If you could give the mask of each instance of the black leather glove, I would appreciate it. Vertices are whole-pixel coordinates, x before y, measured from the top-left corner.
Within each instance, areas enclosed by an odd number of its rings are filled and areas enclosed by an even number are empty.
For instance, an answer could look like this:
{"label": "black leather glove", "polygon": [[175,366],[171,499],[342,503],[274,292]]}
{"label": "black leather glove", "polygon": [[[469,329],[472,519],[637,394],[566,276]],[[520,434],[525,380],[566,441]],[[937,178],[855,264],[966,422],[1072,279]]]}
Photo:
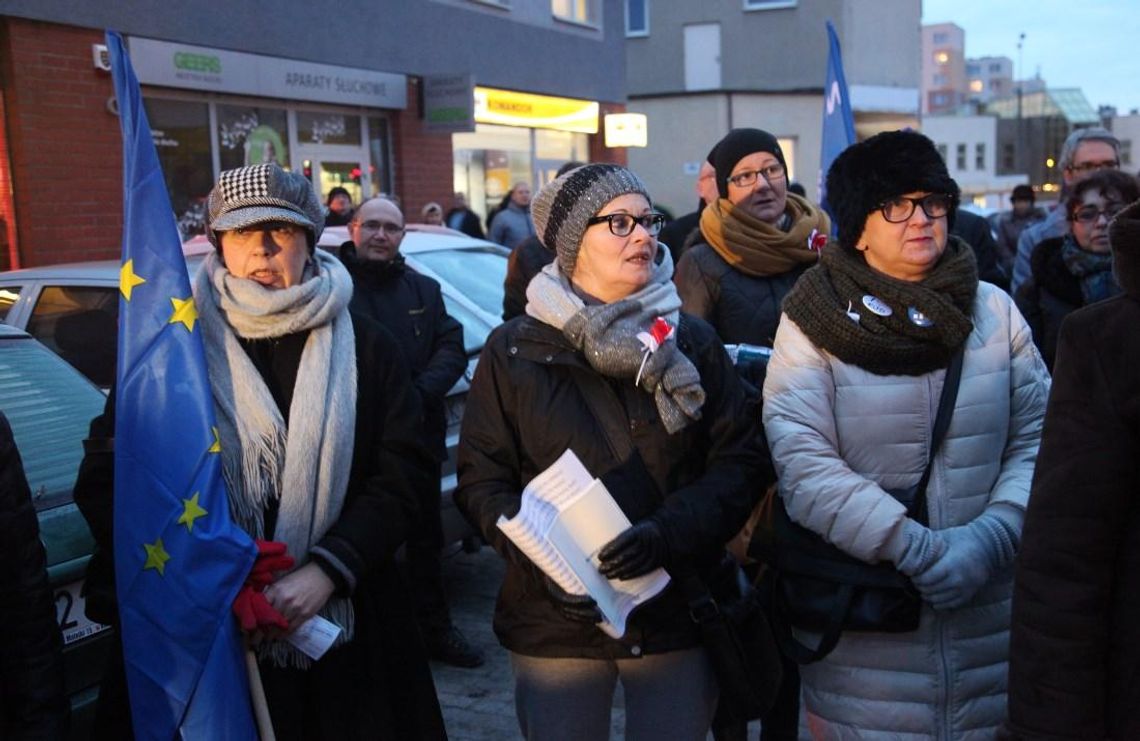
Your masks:
{"label": "black leather glove", "polygon": [[604,619],[594,599],[588,595],[577,595],[568,593],[547,575],[543,574],[543,579],[546,590],[560,613],[569,620],[593,624],[601,623]]}
{"label": "black leather glove", "polygon": [[610,579],[627,580],[643,575],[665,565],[669,557],[668,547],[661,527],[654,520],[643,520],[627,529],[602,548],[598,554],[600,562],[599,569],[602,575]]}

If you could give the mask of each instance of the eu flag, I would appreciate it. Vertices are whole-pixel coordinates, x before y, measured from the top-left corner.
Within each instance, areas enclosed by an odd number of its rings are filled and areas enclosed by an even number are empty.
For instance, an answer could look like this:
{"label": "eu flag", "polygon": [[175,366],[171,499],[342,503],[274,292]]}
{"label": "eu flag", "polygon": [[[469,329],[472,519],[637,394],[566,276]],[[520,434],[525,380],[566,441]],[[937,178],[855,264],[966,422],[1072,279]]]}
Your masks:
{"label": "eu flag", "polygon": [[134,71],[118,33],[106,33],[124,143],[124,208],[115,436],[114,554],[123,647],[135,737],[167,741],[173,738],[256,739],[240,635],[230,607],[257,555],[252,539],[230,521],[202,340],[179,236]]}
{"label": "eu flag", "polygon": [[823,109],[819,182],[820,206],[830,215],[834,235],[836,227],[836,220],[827,202],[826,183],[826,174],[835,158],[845,149],[855,142],[855,130],[847,85],[843,69],[839,42],[834,28],[831,22],[827,20],[826,25],[829,42],[829,51],[826,80],[824,90],[824,105]]}

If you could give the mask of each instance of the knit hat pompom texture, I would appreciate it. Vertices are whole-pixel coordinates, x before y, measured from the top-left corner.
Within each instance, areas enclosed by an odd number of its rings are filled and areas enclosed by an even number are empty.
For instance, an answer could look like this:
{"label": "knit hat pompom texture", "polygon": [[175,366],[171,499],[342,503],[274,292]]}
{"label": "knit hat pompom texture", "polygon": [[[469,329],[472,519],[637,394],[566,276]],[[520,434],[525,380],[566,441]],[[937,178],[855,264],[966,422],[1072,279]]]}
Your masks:
{"label": "knit hat pompom texture", "polygon": [[623,195],[634,193],[642,195],[652,204],[648,191],[639,177],[630,170],[611,164],[590,164],[572,170],[544,185],[531,202],[531,212],[538,238],[548,248],[555,252],[562,272],[567,276],[572,275],[578,254],[590,219],[598,214],[606,204]]}
{"label": "knit hat pompom texture", "polygon": [[960,189],[949,173],[933,142],[918,132],[900,130],[881,133],[848,147],[834,161],[828,172],[826,184],[827,200],[838,228],[838,241],[843,248],[854,250],[863,232],[867,217],[887,200],[909,193],[923,191],[950,195],[954,201],[948,216],[948,228],[953,226],[954,213],[960,194]]}
{"label": "knit hat pompom texture", "polygon": [[718,191],[721,197],[728,198],[728,179],[737,163],[745,157],[758,152],[766,152],[775,156],[782,166],[787,167],[784,155],[776,137],[765,131],[753,128],[738,128],[732,130],[715,145],[709,156],[716,172],[716,179]]}
{"label": "knit hat pompom texture", "polygon": [[309,180],[300,174],[285,170],[273,163],[250,166],[224,171],[220,175],[208,198],[208,216],[206,233],[210,242],[218,246],[217,232],[230,231],[272,221],[291,223],[306,229],[310,237],[310,247],[319,237],[325,224],[321,204]]}

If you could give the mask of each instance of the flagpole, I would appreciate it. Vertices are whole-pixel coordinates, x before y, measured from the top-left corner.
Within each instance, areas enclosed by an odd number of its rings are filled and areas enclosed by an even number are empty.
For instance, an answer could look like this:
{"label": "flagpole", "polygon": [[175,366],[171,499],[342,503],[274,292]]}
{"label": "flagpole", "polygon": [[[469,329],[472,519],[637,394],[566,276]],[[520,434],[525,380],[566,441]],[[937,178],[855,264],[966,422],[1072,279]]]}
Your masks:
{"label": "flagpole", "polygon": [[252,649],[246,646],[245,651],[245,657],[246,667],[249,678],[251,700],[261,741],[275,741],[275,735],[272,724],[265,694],[256,657]]}

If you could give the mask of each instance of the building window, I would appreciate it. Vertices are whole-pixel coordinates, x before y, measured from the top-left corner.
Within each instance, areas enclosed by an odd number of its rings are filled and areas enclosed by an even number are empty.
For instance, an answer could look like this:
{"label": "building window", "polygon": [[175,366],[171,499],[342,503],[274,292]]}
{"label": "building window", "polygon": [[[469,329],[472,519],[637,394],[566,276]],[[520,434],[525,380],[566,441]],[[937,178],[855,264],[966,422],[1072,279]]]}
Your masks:
{"label": "building window", "polygon": [[945,74],[939,73],[935,73],[933,76],[933,84],[938,87],[945,87],[947,84],[947,78]]}
{"label": "building window", "polygon": [[966,170],[967,166],[967,149],[966,144],[961,143],[956,145],[956,169],[960,171]]}
{"label": "building window", "polygon": [[784,8],[794,8],[797,4],[797,0],[744,0],[743,5],[743,10],[764,10]]}
{"label": "building window", "polygon": [[626,0],[626,37],[644,37],[649,35],[649,0]]}
{"label": "building window", "polygon": [[289,168],[288,132],[286,111],[282,109],[224,105],[217,105],[219,163],[221,171],[263,163],[276,163],[285,168]]}
{"label": "building window", "polygon": [[1120,157],[1122,165],[1132,165],[1131,150],[1131,146],[1132,142],[1131,139],[1122,139],[1120,142]]}
{"label": "building window", "polygon": [[948,40],[947,34],[944,32],[937,32],[933,34],[933,44],[945,44]]}
{"label": "building window", "polygon": [[1001,73],[1001,63],[990,63],[988,68],[990,73]]}
{"label": "building window", "polygon": [[144,104],[172,206],[183,240],[205,232],[206,199],[213,184],[214,174],[212,161],[209,111],[207,103],[179,100],[145,99]]}
{"label": "building window", "polygon": [[985,143],[975,143],[975,170],[985,170]]}
{"label": "building window", "polygon": [[551,0],[552,13],[557,19],[574,23],[598,27],[599,21],[596,0]]}
{"label": "building window", "polygon": [[943,143],[936,144],[936,147],[939,155],[945,163],[947,159],[947,145]]}
{"label": "building window", "polygon": [[1007,142],[1003,144],[1002,151],[1002,165],[1003,171],[1007,172],[1012,171],[1015,167],[1015,147],[1013,143]]}
{"label": "building window", "polygon": [[968,76],[975,77],[980,74],[980,69],[979,64],[971,63],[966,65],[966,73]]}

